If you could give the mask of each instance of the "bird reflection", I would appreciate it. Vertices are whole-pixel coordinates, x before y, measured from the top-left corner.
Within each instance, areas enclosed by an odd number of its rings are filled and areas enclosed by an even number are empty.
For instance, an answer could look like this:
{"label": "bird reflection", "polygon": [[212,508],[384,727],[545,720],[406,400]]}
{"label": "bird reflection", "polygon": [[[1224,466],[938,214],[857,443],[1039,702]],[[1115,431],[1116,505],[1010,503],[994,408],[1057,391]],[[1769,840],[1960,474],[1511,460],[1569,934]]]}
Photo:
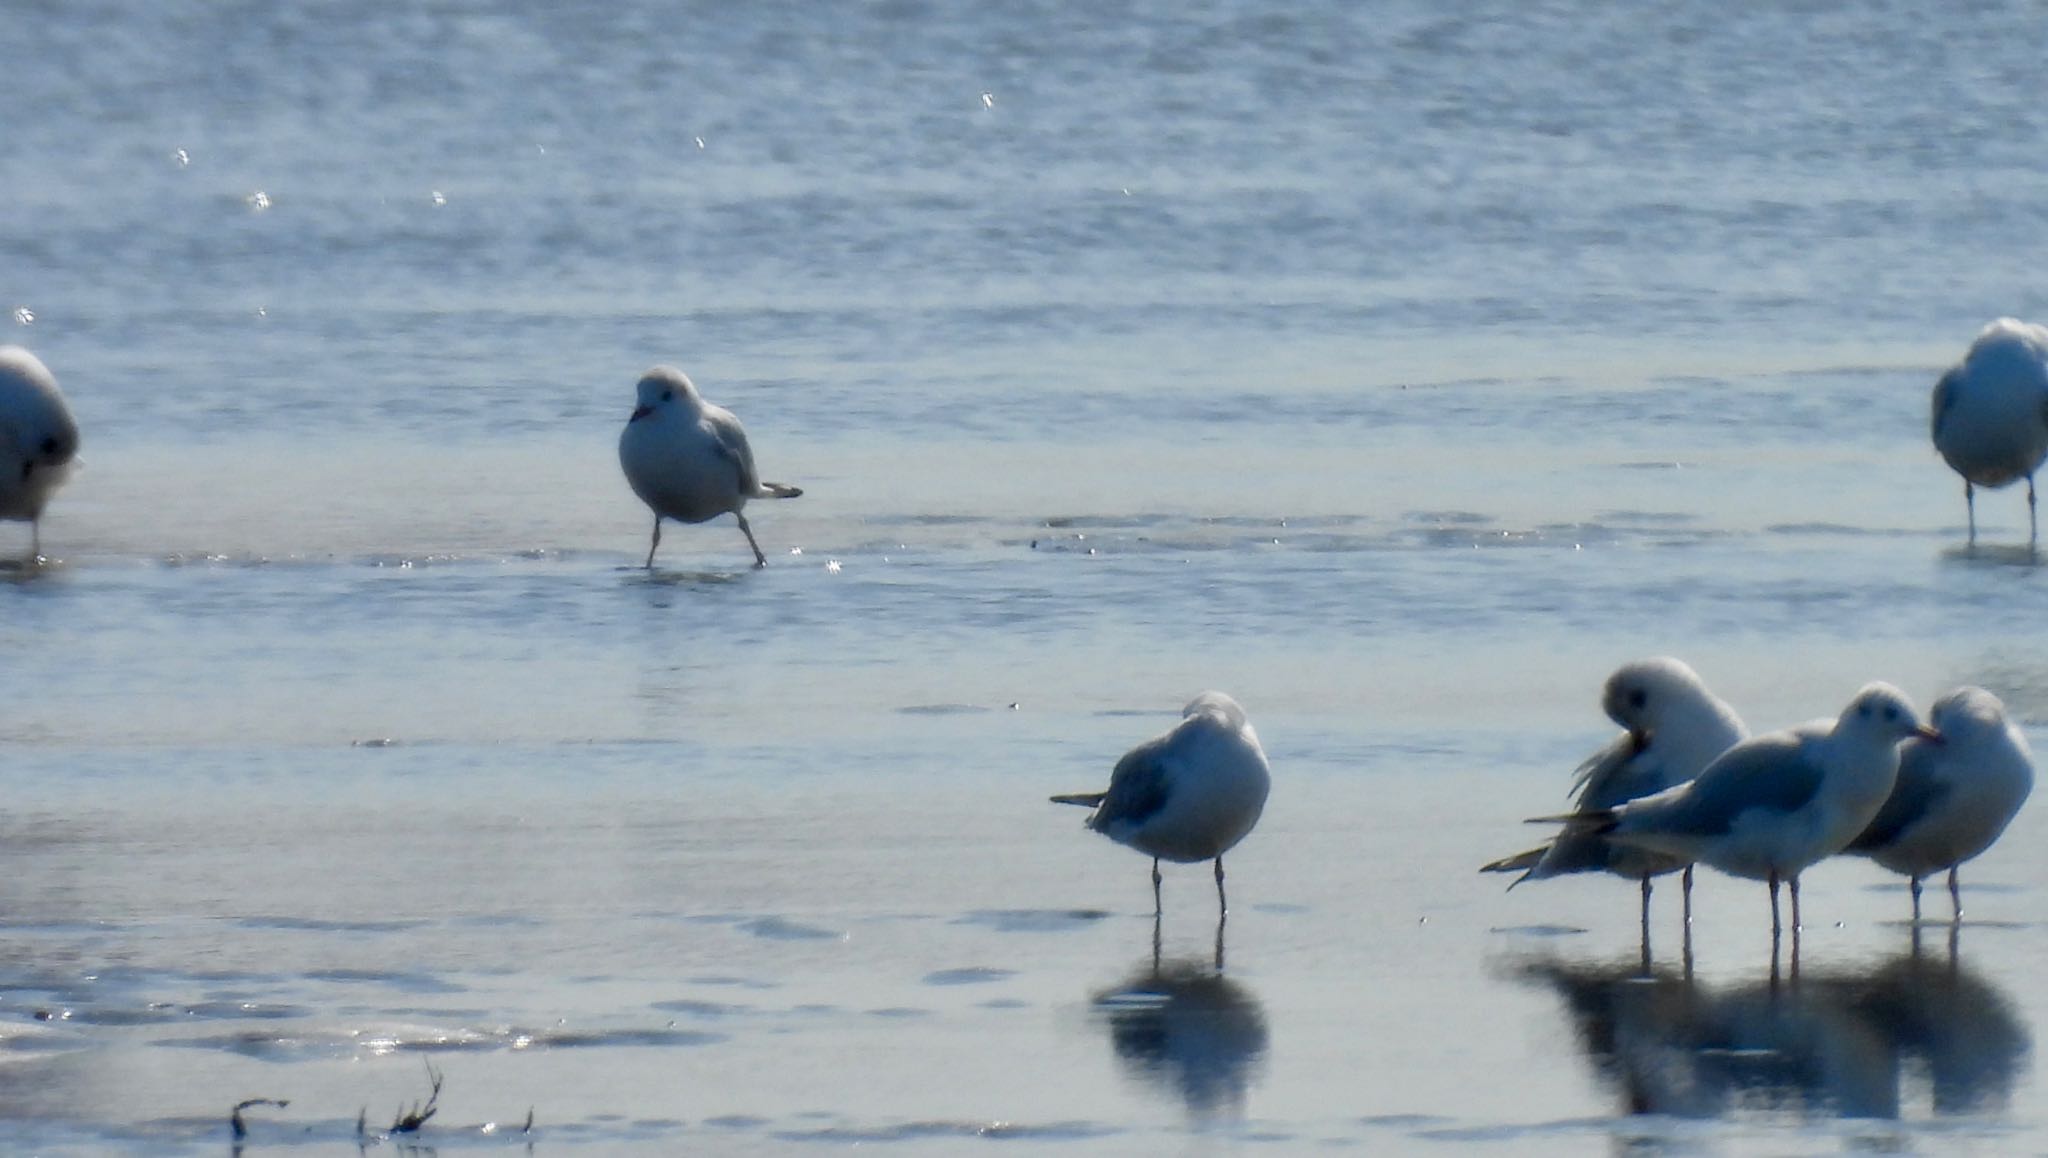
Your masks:
{"label": "bird reflection", "polygon": [[1270,1045],[1264,1006],[1247,986],[1222,974],[1200,959],[1164,960],[1154,957],[1121,983],[1094,996],[1094,1009],[1107,1027],[1115,1055],[1132,1076],[1179,1096],[1192,1116],[1204,1119],[1243,1116],[1248,1091]]}
{"label": "bird reflection", "polygon": [[1564,999],[1580,1044],[1604,1083],[1618,1091],[1628,1112],[1703,1118],[1764,1111],[1818,1117],[1902,1119],[1924,1098],[1935,1116],[1983,1112],[2007,1105],[2031,1047],[2031,1035],[2014,1004],[1998,988],[1953,957],[1912,952],[1858,969],[1809,975],[1791,985],[1774,978],[1736,987],[1713,987],[1681,975],[1645,973],[1632,961],[1593,963],[1531,957],[1515,963],[1514,972],[1525,983],[1552,988]]}

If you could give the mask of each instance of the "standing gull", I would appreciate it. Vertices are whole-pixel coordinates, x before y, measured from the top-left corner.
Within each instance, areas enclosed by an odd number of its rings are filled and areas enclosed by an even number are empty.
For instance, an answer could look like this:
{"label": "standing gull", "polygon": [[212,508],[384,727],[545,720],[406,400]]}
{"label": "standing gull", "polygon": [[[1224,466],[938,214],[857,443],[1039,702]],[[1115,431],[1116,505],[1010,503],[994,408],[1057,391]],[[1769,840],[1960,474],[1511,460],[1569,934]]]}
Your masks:
{"label": "standing gull", "polygon": [[30,522],[32,537],[30,561],[40,560],[39,520],[50,495],[67,477],[79,445],[79,431],[53,375],[35,355],[21,346],[0,346],[0,519]]}
{"label": "standing gull", "polygon": [[803,493],[798,487],[760,481],[744,429],[732,413],[703,399],[687,376],[671,366],[655,366],[637,384],[637,404],[619,440],[620,461],[630,487],[654,512],[653,536],[646,564],[650,569],[660,542],[662,518],[698,524],[730,511],[753,549],[757,567],[766,563],[742,509],[751,498],[795,498]]}
{"label": "standing gull", "polygon": [[1132,749],[1115,764],[1107,791],[1053,796],[1052,802],[1093,807],[1086,826],[1153,858],[1152,876],[1156,917],[1161,911],[1159,860],[1190,863],[1213,859],[1220,918],[1227,913],[1222,857],[1255,827],[1271,787],[1268,761],[1243,709],[1228,695],[1210,690],[1186,704],[1180,724]]}
{"label": "standing gull", "polygon": [[[1579,766],[1574,784],[1576,812],[1604,810],[1690,781],[1725,751],[1747,737],[1747,731],[1734,710],[1708,690],[1691,667],[1674,658],[1660,657],[1631,662],[1616,670],[1603,685],[1602,708],[1625,731]],[[1522,872],[1509,887],[1527,880],[1600,870],[1640,881],[1642,929],[1647,946],[1652,877],[1682,869],[1686,919],[1690,919],[1691,862],[1687,859],[1614,842],[1598,831],[1570,828],[1545,845],[1484,865],[1481,872]]]}
{"label": "standing gull", "polygon": [[2034,475],[2048,455],[2048,328],[2001,317],[1983,329],[1961,362],[1942,376],[1932,393],[1932,442],[1947,464],[1964,478],[1970,542],[1975,544],[1974,488],[1998,488],[2026,478],[2031,545],[2038,537]]}
{"label": "standing gull", "polygon": [[1870,823],[1889,796],[1898,773],[1898,742],[1916,734],[1933,740],[1938,734],[1921,724],[1905,694],[1887,684],[1867,684],[1834,721],[1822,720],[1744,740],[1715,760],[1690,783],[1615,807],[1559,817],[1571,830],[1592,830],[1622,844],[1709,865],[1731,875],[1769,883],[1774,939],[1779,931],[1779,884],[1789,882],[1794,931],[1800,927],[1798,875],[1807,867],[1842,850]]}
{"label": "standing gull", "polygon": [[1954,922],[1961,918],[1957,865],[1984,852],[1997,840],[2030,794],[2034,775],[2028,744],[2020,730],[2007,719],[2000,699],[1979,687],[1962,687],[1937,700],[1930,709],[1930,724],[1941,733],[1941,742],[1909,741],[1901,750],[1898,778],[1883,808],[1844,852],[1869,857],[1884,868],[1909,876],[1914,924],[1920,922],[1921,879],[1946,869]]}

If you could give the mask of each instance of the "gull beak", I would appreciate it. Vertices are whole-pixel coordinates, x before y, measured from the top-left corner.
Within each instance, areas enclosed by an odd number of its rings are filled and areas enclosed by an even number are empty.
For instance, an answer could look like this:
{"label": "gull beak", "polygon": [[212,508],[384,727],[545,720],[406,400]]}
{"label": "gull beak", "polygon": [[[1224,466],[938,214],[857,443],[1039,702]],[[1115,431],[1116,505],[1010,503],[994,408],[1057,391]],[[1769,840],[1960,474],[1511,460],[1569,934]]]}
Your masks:
{"label": "gull beak", "polygon": [[1921,725],[1914,730],[1913,735],[1926,742],[1939,745],[1945,743],[1945,737],[1938,731],[1926,725]]}
{"label": "gull beak", "polygon": [[1632,752],[1639,754],[1647,748],[1649,741],[1649,736],[1643,729],[1630,729],[1629,734]]}
{"label": "gull beak", "polygon": [[652,413],[652,407],[644,405],[637,406],[632,412],[628,422],[637,421]]}

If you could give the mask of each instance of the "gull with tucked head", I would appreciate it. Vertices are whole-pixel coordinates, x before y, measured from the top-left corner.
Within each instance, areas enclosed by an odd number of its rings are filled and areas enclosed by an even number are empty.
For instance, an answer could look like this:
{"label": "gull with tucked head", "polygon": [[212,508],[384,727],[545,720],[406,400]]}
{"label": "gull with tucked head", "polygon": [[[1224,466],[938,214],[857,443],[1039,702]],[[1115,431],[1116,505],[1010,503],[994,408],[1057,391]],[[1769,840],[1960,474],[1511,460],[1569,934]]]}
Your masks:
{"label": "gull with tucked head", "polygon": [[2026,479],[2031,545],[2038,540],[2034,475],[2048,455],[2048,328],[2002,317],[1983,329],[1961,362],[1941,377],[1932,393],[1931,440],[1946,463],[1964,478],[1970,542],[1975,544],[1974,491],[1976,487],[1997,488]]}
{"label": "gull with tucked head", "polygon": [[1962,919],[1957,866],[1987,850],[1998,839],[2030,794],[2035,774],[2026,738],[2007,718],[2001,700],[1981,687],[1962,687],[1937,700],[1929,710],[1930,724],[1940,733],[1941,741],[1911,740],[1901,750],[1898,774],[1890,796],[1870,824],[1848,845],[1845,854],[1866,856],[1888,870],[1909,876],[1913,922],[1920,922],[1921,878],[1947,870],[1953,922]]}
{"label": "gull with tucked head", "polygon": [[39,519],[50,496],[69,475],[80,442],[79,430],[53,375],[35,355],[19,345],[0,346],[0,519],[30,522],[32,539],[30,561],[40,561]]}
{"label": "gull with tucked head", "polygon": [[655,366],[637,384],[637,403],[619,440],[620,461],[629,485],[654,513],[653,536],[645,566],[651,569],[661,535],[661,521],[666,518],[686,523],[702,523],[727,512],[734,515],[754,554],[757,567],[766,563],[742,509],[752,498],[794,498],[804,493],[798,487],[760,481],[745,430],[730,411],[704,400],[688,377],[673,366]]}
{"label": "gull with tucked head", "polygon": [[1053,802],[1093,807],[1086,826],[1151,858],[1156,917],[1161,911],[1161,859],[1187,864],[1213,859],[1220,915],[1227,914],[1222,857],[1255,827],[1271,787],[1268,761],[1243,709],[1227,694],[1210,690],[1186,704],[1180,724],[1130,750],[1116,763],[1106,791],[1053,796]]}

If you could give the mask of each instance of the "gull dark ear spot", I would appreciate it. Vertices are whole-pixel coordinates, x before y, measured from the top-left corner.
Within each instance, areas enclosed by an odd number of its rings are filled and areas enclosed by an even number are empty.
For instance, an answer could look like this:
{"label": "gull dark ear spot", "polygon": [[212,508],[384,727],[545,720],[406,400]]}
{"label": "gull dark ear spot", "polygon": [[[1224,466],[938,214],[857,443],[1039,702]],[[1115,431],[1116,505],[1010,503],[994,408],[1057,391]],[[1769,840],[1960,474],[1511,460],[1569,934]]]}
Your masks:
{"label": "gull dark ear spot", "polygon": [[1646,705],[1647,699],[1646,692],[1639,687],[1629,692],[1628,701],[1631,707],[1641,709]]}
{"label": "gull dark ear spot", "polygon": [[1858,714],[1860,718],[1869,718],[1871,713],[1869,704],[1861,704],[1858,708]]}
{"label": "gull dark ear spot", "polygon": [[40,448],[41,452],[45,455],[54,455],[60,450],[60,444],[55,437],[46,437],[42,442]]}
{"label": "gull dark ear spot", "polygon": [[1894,706],[1887,706],[1884,712],[1884,718],[1888,721],[1896,721],[1899,717],[1898,709]]}
{"label": "gull dark ear spot", "polygon": [[664,390],[661,396],[662,401],[668,401],[673,399],[673,390]]}

